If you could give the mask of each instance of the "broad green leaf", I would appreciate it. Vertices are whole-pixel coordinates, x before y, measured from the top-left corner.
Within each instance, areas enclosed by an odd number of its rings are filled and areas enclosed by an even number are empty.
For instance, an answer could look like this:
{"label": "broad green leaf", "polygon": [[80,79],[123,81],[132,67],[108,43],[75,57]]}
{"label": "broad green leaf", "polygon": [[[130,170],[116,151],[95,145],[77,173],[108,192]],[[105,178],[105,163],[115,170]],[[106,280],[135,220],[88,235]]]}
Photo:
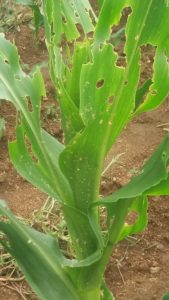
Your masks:
{"label": "broad green leaf", "polygon": [[[80,80],[77,72],[76,72],[85,60],[85,56],[87,56],[87,51],[85,50],[84,52],[80,51],[80,56],[77,49],[77,55],[74,56],[73,63],[76,59],[76,66],[75,63],[71,73],[70,79],[71,81],[70,83],[66,82],[69,86],[67,91],[64,87],[65,83],[65,70],[67,67],[63,62],[60,45],[63,31],[65,32],[68,41],[71,40],[75,40],[79,35],[77,28],[77,24],[81,25],[83,29],[85,34],[86,34],[94,29],[92,22],[91,15],[88,13],[91,12],[94,18],[95,18],[88,0],[79,2],[75,0],[73,1],[47,1],[43,0],[43,13],[45,20],[46,39],[47,45],[49,51],[50,63],[50,70],[52,79],[55,85],[58,85],[60,88],[60,93],[61,97],[58,97],[60,104],[62,116],[62,124],[65,136],[66,144],[83,128],[83,123],[76,106],[79,101],[78,96],[80,93],[79,85],[75,81],[76,79]],[[53,31],[50,30],[51,26],[53,27]],[[76,90],[73,84],[77,85]]]}
{"label": "broad green leaf", "polygon": [[[94,30],[93,22],[92,18],[96,19],[95,15],[90,4],[88,0],[72,0],[68,0],[58,1],[58,4],[51,0],[42,0],[43,5],[43,9],[42,11],[46,20],[45,22],[48,29],[51,24],[54,21],[53,33],[57,35],[57,41],[60,42],[62,33],[65,33],[66,37],[68,41],[77,39],[80,34],[78,30],[76,25],[79,24],[81,25],[84,32],[86,34],[89,32]],[[58,16],[56,9],[60,7],[59,17],[57,18],[55,17]],[[59,32],[57,34],[57,27],[59,28]],[[50,34],[48,30],[49,35]]]}
{"label": "broad green leaf", "polygon": [[[101,104],[101,114],[94,115],[94,102],[99,98],[95,98],[97,94],[92,94],[94,88],[94,82],[105,79],[104,76],[100,78],[100,69],[94,67],[92,72],[91,62],[83,66],[81,76],[81,96],[80,103],[82,117],[87,127],[83,132],[79,133],[61,155],[61,166],[64,173],[67,177],[73,189],[75,200],[81,209],[86,210],[91,202],[96,201],[101,170],[105,156],[108,150],[115,141],[117,137],[128,121],[135,105],[135,97],[139,80],[140,70],[139,66],[140,54],[140,47],[144,41],[145,43],[150,42],[158,44],[158,38],[154,31],[150,30],[150,34],[148,37],[147,32],[149,25],[150,12],[152,7],[155,17],[156,1],[150,1],[151,4],[146,11],[146,3],[142,7],[140,2],[136,5],[132,1],[128,3],[133,7],[133,12],[130,17],[127,28],[127,43],[125,48],[127,56],[127,65],[123,72],[123,75],[119,83],[119,88],[113,98],[112,104],[107,111],[108,105],[104,107],[104,100]],[[159,9],[162,17],[165,7],[163,1]],[[119,13],[115,10],[116,14],[111,16],[111,20],[119,19]],[[105,3],[105,7],[102,7],[102,13],[109,13],[110,9],[109,10]],[[94,53],[94,57],[104,50],[107,46],[103,46],[103,48]],[[155,21],[157,26],[163,26],[159,18]],[[86,99],[90,98],[90,93],[92,96],[89,102],[90,107],[87,107]],[[137,16],[139,21],[139,26],[134,26]],[[90,92],[90,83],[93,77],[93,73],[95,78],[92,83],[92,87]],[[86,90],[84,98],[82,88]],[[132,27],[134,27],[135,37],[133,34]],[[140,15],[140,9],[144,12]],[[89,117],[89,124],[86,122]],[[81,198],[81,203],[77,200]],[[83,97],[84,99],[84,108],[83,105]],[[95,110],[99,109],[98,105]],[[124,6],[124,2],[120,4]],[[108,23],[111,25],[113,21]],[[111,75],[111,67],[109,71]],[[89,86],[85,88],[85,84]],[[92,183],[90,178],[93,178]],[[142,23],[146,25],[141,26]],[[160,39],[159,44],[162,43]],[[113,66],[114,69],[118,67]],[[86,191],[84,197],[84,190]],[[134,38],[138,36],[140,38]],[[85,71],[85,77],[83,73]],[[93,140],[94,135],[95,139]]]}
{"label": "broad green leaf", "polygon": [[[10,146],[9,146],[11,158],[20,174],[32,183],[56,199],[63,203],[69,203],[69,205],[74,206],[74,201],[71,188],[66,178],[63,174],[58,163],[59,157],[64,148],[62,145],[48,134],[43,131],[40,126],[40,104],[41,98],[44,94],[43,80],[39,72],[36,72],[32,77],[20,74],[20,78],[16,77],[11,65],[4,60],[5,54],[4,52],[2,59],[0,55],[0,81],[2,84],[2,95],[7,94],[6,100],[11,100],[21,115],[18,116],[17,133],[16,141],[12,142]],[[85,241],[88,234],[88,244],[85,249],[90,249],[90,253],[93,253],[93,249],[97,250],[98,244],[97,238],[93,232],[91,235],[92,229],[88,219],[86,222],[84,236],[81,232],[81,241]],[[80,258],[83,252],[78,251],[80,240],[78,240],[79,232],[81,227],[75,223],[71,224],[71,218],[65,209],[65,214],[69,219],[68,226],[74,237],[75,250]],[[6,45],[10,48],[15,47],[9,44]],[[76,110],[78,108],[73,104]],[[81,220],[79,220],[80,225]]]}
{"label": "broad green leaf", "polygon": [[[16,131],[17,136],[17,140],[9,143],[9,149],[10,157],[17,170],[21,175],[38,188],[52,197],[56,198],[60,202],[61,200],[56,193],[56,192],[51,186],[50,179],[47,173],[48,172],[43,172],[43,176],[40,165],[36,159],[32,159],[32,157],[29,152],[25,144],[24,137],[24,132],[23,132],[21,127],[17,126]],[[61,152],[64,148],[61,144],[57,142],[58,141],[51,136],[46,132],[44,131],[42,132],[43,140],[43,144],[46,144],[48,148],[49,153],[52,157],[51,158],[53,161],[57,163],[58,158]]]}
{"label": "broad green leaf", "polygon": [[60,105],[62,116],[62,127],[64,132],[65,142],[66,144],[75,136],[77,132],[81,131],[84,127],[84,125],[81,117],[79,113],[78,109],[71,98],[70,97],[63,85],[62,86],[60,89],[61,93],[60,98]]}
{"label": "broad green leaf", "polygon": [[[89,123],[97,117],[101,119],[104,111],[105,114],[107,110],[111,110],[111,103],[113,106],[113,99],[117,92],[121,83],[122,78],[124,73],[123,69],[115,66],[117,58],[115,54],[111,45],[105,45],[101,50],[94,54],[93,61],[82,66],[80,82],[80,113],[85,123],[85,124]],[[104,60],[104,64],[100,63]],[[106,70],[109,69],[109,72]]]}
{"label": "broad green leaf", "polygon": [[8,62],[11,66],[16,76],[20,76],[20,75],[24,76],[24,74],[21,69],[19,63],[19,56],[17,52],[17,50],[15,46],[10,46],[10,45],[9,41],[6,40],[4,34],[2,33],[0,33],[0,57]]}
{"label": "broad green leaf", "polygon": [[[103,246],[103,243],[100,231],[99,230],[98,225],[96,222],[91,224],[90,217],[90,216],[77,208],[65,205],[64,207],[63,205],[63,211],[67,221],[69,225],[69,229],[74,233],[72,238],[74,243],[79,245],[79,249],[75,248],[78,254],[78,258],[82,259],[87,257],[86,252],[89,256],[95,252]],[[79,241],[77,244],[77,240],[73,239],[77,238],[79,231],[80,233]]]}
{"label": "broad green leaf", "polygon": [[64,31],[66,35],[68,40],[70,40],[74,39],[74,37],[71,32],[72,28],[76,28],[76,24],[80,24],[85,33],[87,33],[91,31],[93,31],[94,28],[92,22],[89,12],[92,13],[93,17],[95,17],[94,13],[88,0],[78,1],[80,0],[69,1],[63,0],[62,3],[63,14],[65,19],[64,24],[63,22]]}
{"label": "broad green leaf", "polygon": [[[146,196],[141,196],[137,198],[136,198],[129,207],[128,209],[128,213],[126,217],[126,222],[125,222],[123,227],[120,232],[120,234],[118,238],[118,240],[122,240],[126,237],[131,235],[134,234],[141,232],[146,228],[147,224],[148,216],[147,212],[148,206],[148,201]],[[120,211],[122,206],[122,201],[120,205],[119,206]]]}
{"label": "broad green leaf", "polygon": [[169,160],[169,136],[167,136],[146,164],[141,174],[135,177],[125,186],[113,194],[102,199],[93,205],[102,205],[107,207],[108,213],[108,226],[113,226],[114,224],[110,225],[111,218],[115,216],[115,222],[118,215],[119,218],[124,209],[125,204],[127,208],[127,212],[126,217],[131,212],[135,212],[137,215],[137,219],[131,225],[125,224],[121,229],[116,241],[122,239],[126,236],[131,234],[136,233],[144,229],[146,225],[147,219],[147,201],[146,196],[151,195],[159,195],[163,194],[163,189],[168,187],[165,184],[168,179],[168,173],[167,169]]}
{"label": "broad green leaf", "polygon": [[[89,206],[92,202],[97,200],[100,180],[100,176],[105,156],[115,140],[128,121],[130,114],[134,107],[134,101],[138,80],[139,71],[138,58],[137,56],[131,65],[132,72],[129,74],[127,82],[123,82],[123,70],[119,69],[114,66],[113,70],[109,69],[109,73],[118,75],[112,79],[107,77],[102,67],[93,69],[89,63],[82,68],[82,75],[81,92],[85,101],[88,91],[90,88],[90,81],[92,81],[92,74],[94,74],[94,78],[93,82],[97,83],[100,79],[105,80],[105,87],[103,87],[109,97],[112,86],[111,87],[112,80],[116,81],[117,87],[114,83],[114,90],[117,89],[117,93],[114,97],[112,103],[109,103],[109,98],[105,102],[105,96],[103,99],[103,103],[100,104],[102,92],[100,87],[97,93],[97,89],[96,86],[91,87],[91,91],[99,97],[95,100],[99,102],[95,102],[91,98],[91,111],[86,109],[88,102],[84,103],[81,110],[81,115],[87,126],[82,132],[78,133],[75,137],[62,153],[60,157],[61,168],[68,179],[73,190],[75,200],[79,209],[87,211]],[[109,54],[109,58],[112,53],[111,46],[105,46],[103,53]],[[85,82],[88,83],[88,89],[84,86]],[[96,103],[101,106],[100,111]],[[95,54],[99,57],[100,53],[98,52]],[[86,75],[83,75],[83,69]],[[78,202],[80,198],[82,202]],[[95,111],[98,112],[94,115]],[[100,74],[103,76],[100,78]]]}
{"label": "broad green leaf", "polygon": [[154,66],[154,74],[152,80],[152,84],[149,89],[149,92],[144,102],[138,110],[137,113],[144,112],[157,107],[162,103],[169,92],[169,67],[168,60],[166,56],[166,45],[168,45],[169,35],[168,37],[169,15],[169,8],[166,4],[165,0],[157,1],[159,0],[150,0],[148,5],[146,1],[138,2],[139,1],[130,0],[128,4],[131,4],[132,9],[132,13],[129,19],[126,32],[127,38],[125,49],[129,66],[135,54],[135,52],[139,51],[139,47],[144,44],[151,44],[157,47]]}
{"label": "broad green leaf", "polygon": [[[61,296],[70,300],[81,299],[78,295],[78,290],[83,289],[87,291],[98,285],[100,279],[95,271],[96,268],[102,256],[102,248],[98,248],[98,250],[93,252],[92,255],[82,260],[71,259],[66,259],[59,250],[59,246],[56,238],[39,232],[26,226],[16,219],[3,202],[1,200],[0,205],[0,215],[4,217],[6,222],[0,222],[0,230],[8,237],[9,244],[2,238],[1,242],[4,246],[16,259],[19,266],[26,277],[26,278],[33,289],[41,299],[62,299]],[[87,235],[88,229],[85,227],[87,223],[85,219],[89,218],[79,213],[80,222],[76,221],[81,225],[82,236]],[[71,207],[67,207],[67,209],[72,215],[72,219],[77,216]],[[70,293],[69,297],[66,295]]]}
{"label": "broad green leaf", "polygon": [[8,238],[9,244],[1,239],[1,242],[4,246],[16,259],[19,266],[25,275],[30,284],[32,288],[37,294],[41,299],[46,300],[50,299],[53,300],[67,299],[68,300],[81,300],[74,286],[69,278],[66,274],[63,267],[64,261],[65,260],[60,251],[56,239],[36,231],[27,227],[19,222],[4,205],[4,204],[1,200],[0,207],[0,215],[6,218],[6,222],[0,222],[0,229],[6,234]]}
{"label": "broad green leaf", "polygon": [[147,4],[147,1],[141,1],[128,0],[129,5],[131,5],[132,11],[127,27],[127,32],[126,30],[127,38],[126,51],[128,60],[130,60],[134,52],[138,46],[149,43],[156,46],[160,46],[160,48],[165,47],[166,40],[168,39],[168,34],[169,12],[169,8],[166,4],[165,0],[150,0]]}
{"label": "broad green leaf", "polygon": [[[67,181],[63,175],[58,164],[58,156],[52,158],[50,154],[52,151],[43,138],[47,136],[42,134],[42,131],[40,125],[40,102],[45,92],[43,80],[39,71],[33,74],[33,78],[21,72],[18,63],[18,58],[16,50],[14,46],[8,42],[1,36],[0,39],[0,44],[5,43],[5,48],[2,47],[0,53],[0,85],[1,87],[0,96],[12,102],[18,111],[18,118],[17,135],[19,135],[16,141],[12,144],[10,152],[17,169],[29,180],[43,190],[47,192],[51,189],[50,195],[54,196],[62,201],[71,201],[71,190]],[[59,142],[55,142],[56,151],[55,149],[56,154],[61,148]],[[33,176],[39,175],[34,182],[31,176],[32,172],[35,172]],[[12,63],[11,56],[14,60],[16,57],[17,64]],[[25,158],[29,159],[29,163],[25,164]],[[8,54],[12,52],[12,56]]]}
{"label": "broad green leaf", "polygon": [[95,47],[98,46],[99,48],[100,43],[102,43],[109,39],[111,32],[111,27],[119,22],[121,15],[122,10],[126,5],[127,0],[121,0],[117,1],[107,0],[108,1],[104,1],[101,7],[101,9],[98,21],[95,32]]}
{"label": "broad green leaf", "polygon": [[167,134],[167,136],[157,149],[152,156],[146,163],[143,170],[139,175],[135,177],[126,185],[122,188],[120,189],[112,195],[105,198],[102,202],[107,203],[115,202],[119,200],[120,199],[124,199],[128,198],[130,199],[138,197],[142,195],[142,194],[146,194],[146,190],[150,192],[150,188],[154,189],[161,183],[162,185],[164,180],[165,181],[168,177],[168,173],[167,168],[169,160],[169,137]]}

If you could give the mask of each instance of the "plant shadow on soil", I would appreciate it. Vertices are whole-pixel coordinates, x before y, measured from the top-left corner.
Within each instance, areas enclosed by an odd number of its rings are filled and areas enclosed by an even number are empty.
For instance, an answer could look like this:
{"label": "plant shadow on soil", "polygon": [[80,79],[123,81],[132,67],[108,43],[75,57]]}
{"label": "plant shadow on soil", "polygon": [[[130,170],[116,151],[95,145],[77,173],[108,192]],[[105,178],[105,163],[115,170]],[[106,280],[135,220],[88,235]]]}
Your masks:
{"label": "plant shadow on soil", "polygon": [[[106,273],[106,279],[117,300],[150,300],[161,299],[162,295],[169,289],[169,280],[168,276],[169,262],[169,201],[169,197],[159,197],[150,199],[149,212],[149,221],[148,226],[145,232],[125,240],[117,246],[113,253],[108,267]],[[106,165],[116,156],[123,153],[117,162],[106,172],[102,181],[101,193],[106,195],[128,182],[131,178],[140,168],[166,134],[162,125],[168,122],[169,118],[169,106],[167,100],[158,110],[145,114],[138,118],[128,125],[109,154],[106,161]],[[12,140],[15,136],[14,130],[15,124],[15,111],[10,104],[4,102],[0,107],[0,115],[4,117],[6,121],[6,129],[4,137],[0,142],[0,198],[5,199],[10,207],[16,214],[28,218],[31,214],[33,210],[40,208],[47,196],[40,192],[19,176],[9,160],[7,148],[8,140]],[[47,52],[42,37],[39,47],[35,46],[32,33],[28,27],[23,25],[20,32],[15,31],[8,34],[9,40],[14,40],[19,50],[22,62],[26,64],[31,68],[36,64],[42,62],[47,59]],[[42,113],[44,125],[56,137],[62,138],[59,117],[54,123],[51,118],[45,115],[46,107],[55,105],[53,98],[54,93],[47,69],[43,69],[43,74],[45,79],[47,90],[47,98],[42,105]],[[13,291],[3,286],[0,279],[0,299],[7,300],[18,300],[23,298]],[[145,48],[143,63],[143,76],[149,72],[149,54]]]}

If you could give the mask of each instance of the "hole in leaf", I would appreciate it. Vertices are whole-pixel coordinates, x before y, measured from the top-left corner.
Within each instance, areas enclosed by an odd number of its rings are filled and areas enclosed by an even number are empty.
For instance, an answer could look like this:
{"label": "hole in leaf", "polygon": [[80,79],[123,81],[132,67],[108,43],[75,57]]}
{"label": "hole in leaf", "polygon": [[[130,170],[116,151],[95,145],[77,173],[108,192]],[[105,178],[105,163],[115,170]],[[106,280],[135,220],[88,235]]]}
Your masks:
{"label": "hole in leaf", "polygon": [[106,219],[107,213],[107,208],[103,207],[101,208],[100,209],[100,223],[102,230],[106,230],[107,228],[107,223]]}
{"label": "hole in leaf", "polygon": [[108,104],[112,105],[110,104],[112,104],[114,100],[114,96],[110,96],[108,99]]}
{"label": "hole in leaf", "polygon": [[89,32],[88,31],[87,36],[90,40],[90,37],[92,40],[94,33],[92,30],[91,32]]}
{"label": "hole in leaf", "polygon": [[67,21],[65,17],[63,16],[62,15],[62,20],[64,24],[67,24]]}
{"label": "hole in leaf", "polygon": [[[0,216],[0,222],[2,222],[6,224],[10,224],[10,219],[9,221],[8,217],[4,216]],[[2,238],[2,237],[1,236],[1,238]]]}
{"label": "hole in leaf", "polygon": [[25,145],[27,149],[32,160],[32,162],[33,160],[35,164],[38,164],[39,162],[38,158],[36,157],[32,149],[32,145],[29,139],[25,133],[24,136]]}
{"label": "hole in leaf", "polygon": [[151,91],[151,94],[154,96],[158,95],[157,94],[157,92],[158,91],[155,90]]}
{"label": "hole in leaf", "polygon": [[75,12],[75,17],[78,18],[79,18],[79,16],[78,12]]}
{"label": "hole in leaf", "polygon": [[79,34],[79,39],[78,37],[77,41],[83,41],[85,37],[85,35],[83,27],[79,22],[77,25],[76,23],[76,26],[78,30]]}
{"label": "hole in leaf", "polygon": [[[120,52],[122,53],[119,53],[117,60],[116,65],[120,67],[126,67],[127,66],[126,59],[126,54],[124,52]],[[115,52],[118,52],[117,48],[115,48]]]}
{"label": "hole in leaf", "polygon": [[139,85],[140,86],[145,82],[150,79],[152,78],[153,72],[153,67],[155,52],[155,47],[149,44],[142,46],[141,47],[141,62],[140,67],[141,65],[141,70]]}
{"label": "hole in leaf", "polygon": [[17,73],[15,76],[15,79],[20,80],[20,77]]}
{"label": "hole in leaf", "polygon": [[102,79],[98,81],[97,80],[96,87],[98,88],[102,88],[104,84],[104,80]]}
{"label": "hole in leaf", "polygon": [[165,159],[166,157],[166,152],[163,152],[162,154],[162,158]]}
{"label": "hole in leaf", "polygon": [[30,112],[33,112],[33,108],[32,104],[31,99],[28,95],[26,98],[27,100],[28,108]]}
{"label": "hole in leaf", "polygon": [[21,126],[22,122],[22,116],[21,111],[17,111],[17,125],[20,126]]}
{"label": "hole in leaf", "polygon": [[138,216],[139,216],[137,212],[133,211],[130,211],[127,217],[126,218],[125,223],[127,223],[127,225],[131,225],[135,224],[136,220],[137,222]]}
{"label": "hole in leaf", "polygon": [[117,61],[116,64],[117,66],[124,67],[127,65],[126,59],[126,55],[124,49],[126,40],[125,27],[127,23],[129,15],[130,15],[132,11],[130,7],[125,7],[127,8],[124,8],[121,14],[121,17],[118,23],[115,24],[112,28],[112,32],[111,36],[110,41],[114,46],[114,50],[118,55]]}

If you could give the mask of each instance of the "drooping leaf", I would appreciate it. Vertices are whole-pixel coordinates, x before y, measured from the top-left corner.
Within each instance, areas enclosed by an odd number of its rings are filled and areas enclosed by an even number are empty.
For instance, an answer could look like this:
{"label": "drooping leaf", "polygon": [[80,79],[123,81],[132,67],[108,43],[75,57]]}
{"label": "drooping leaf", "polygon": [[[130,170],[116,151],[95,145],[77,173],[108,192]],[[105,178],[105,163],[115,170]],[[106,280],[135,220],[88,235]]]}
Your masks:
{"label": "drooping leaf", "polygon": [[[12,214],[3,201],[0,201],[0,214],[3,218],[3,220],[0,224],[0,229],[6,236],[9,243],[3,237],[0,241],[9,252],[15,257],[19,266],[26,277],[26,278],[33,289],[41,299],[62,299],[61,297],[65,297],[64,299],[81,299],[78,295],[77,291],[83,289],[87,291],[91,289],[99,284],[100,278],[95,270],[102,256],[102,248],[100,247],[89,256],[82,260],[70,259],[65,258],[59,249],[59,245],[56,238],[39,232],[23,224]],[[82,235],[87,237],[88,232],[88,228],[86,228],[86,220],[88,217],[79,213],[79,217],[80,221],[76,220],[76,225],[80,223]],[[76,215],[71,207],[67,207],[67,209],[72,218],[71,222],[74,223],[73,219],[78,216]],[[75,285],[77,290],[75,295]],[[92,239],[94,244],[94,235]],[[68,297],[68,293],[70,293],[70,298]]]}
{"label": "drooping leaf", "polygon": [[0,215],[6,218],[6,222],[0,222],[0,227],[1,231],[6,234],[8,238],[9,244],[1,239],[1,241],[6,249],[15,257],[19,266],[25,275],[30,284],[32,288],[37,294],[41,299],[46,300],[50,299],[53,300],[67,299],[68,300],[81,300],[77,292],[71,281],[65,272],[62,264],[64,264],[64,259],[59,249],[56,239],[36,231],[27,227],[19,222],[4,205],[4,204],[1,200],[0,205]]}
{"label": "drooping leaf", "polygon": [[146,196],[151,195],[162,195],[164,189],[166,193],[169,189],[169,187],[165,184],[168,183],[169,174],[167,169],[169,160],[169,136],[167,136],[157,149],[150,159],[145,165],[143,172],[139,175],[135,177],[125,186],[113,194],[102,199],[93,205],[99,205],[106,206],[108,211],[108,226],[114,226],[110,224],[111,219],[115,217],[116,220],[124,210],[125,204],[127,208],[126,212],[127,212],[126,216],[133,212],[136,213],[137,217],[131,224],[125,224],[121,229],[117,240],[123,239],[124,237],[141,231],[145,228],[147,221],[147,200]]}
{"label": "drooping leaf", "polygon": [[[6,41],[2,35],[0,37],[0,45],[2,45],[0,52],[0,97],[11,101],[17,109],[18,113],[17,140],[11,144],[10,149],[11,157],[19,172],[34,184],[57,199],[63,200],[65,198],[71,200],[71,190],[67,181],[63,175],[58,164],[58,157],[60,152],[63,148],[56,140],[55,145],[57,154],[54,160],[49,153],[53,153],[53,148],[50,150],[51,143],[46,144],[46,139],[47,135],[43,134],[40,125],[40,102],[45,92],[43,80],[39,71],[33,74],[33,77],[27,75],[22,72],[19,65],[17,52],[15,46]],[[47,138],[53,141],[53,138]],[[33,178],[32,176],[32,172],[34,172]]]}

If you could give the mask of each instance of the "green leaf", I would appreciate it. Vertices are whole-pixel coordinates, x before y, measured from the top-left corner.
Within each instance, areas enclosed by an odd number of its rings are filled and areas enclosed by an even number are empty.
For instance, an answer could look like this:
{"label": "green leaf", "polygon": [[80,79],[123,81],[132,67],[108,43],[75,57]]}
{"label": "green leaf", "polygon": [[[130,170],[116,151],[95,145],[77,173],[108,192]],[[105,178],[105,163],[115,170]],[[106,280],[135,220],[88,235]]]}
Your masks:
{"label": "green leaf", "polygon": [[157,48],[154,65],[154,74],[152,79],[152,83],[149,87],[149,92],[145,98],[143,103],[140,105],[136,111],[135,115],[151,110],[158,107],[165,99],[169,93],[169,66],[168,59],[165,54],[164,50],[160,49],[162,48]]}
{"label": "green leaf", "polygon": [[163,296],[162,300],[169,300],[169,291]]}
{"label": "green leaf", "polygon": [[149,88],[152,83],[152,82],[149,78],[137,91],[135,101],[135,109],[137,109],[143,101],[143,97],[145,96],[148,91]]}
{"label": "green leaf", "polygon": [[[87,55],[87,47],[82,48],[79,52],[78,46],[73,59],[73,68],[71,73],[69,73],[69,80],[65,74],[65,69],[68,70],[68,68],[63,61],[61,50],[62,46],[60,46],[62,35],[64,31],[67,41],[78,39],[79,33],[77,28],[77,24],[81,25],[84,32],[86,34],[94,29],[92,22],[92,18],[95,18],[92,8],[87,0],[83,1],[54,1],[53,0],[49,1],[43,0],[43,13],[45,20],[46,39],[47,45],[49,51],[51,76],[54,84],[59,86],[59,97],[58,97],[60,104],[62,116],[62,126],[64,131],[66,144],[76,135],[76,133],[83,129],[83,122],[76,106],[80,101],[79,97],[80,91],[78,83],[80,79],[79,73],[82,63],[85,63]],[[67,91],[65,88],[65,83],[66,81]],[[51,25],[52,27],[52,33],[51,30]]]}
{"label": "green leaf", "polygon": [[[53,39],[50,32],[50,27],[53,22],[53,30],[52,34],[57,35],[57,41],[60,42],[62,33],[65,33],[66,37],[68,41],[77,39],[80,34],[76,26],[77,24],[81,25],[84,32],[86,34],[94,29],[92,18],[96,19],[94,12],[88,0],[72,0],[65,0],[56,2],[52,0],[42,0],[43,5],[43,9],[42,11],[44,15],[45,19],[45,24],[48,29],[48,41]],[[58,13],[56,9],[59,9],[59,15]],[[58,30],[59,27],[59,32]]]}
{"label": "green leaf", "polygon": [[9,244],[1,239],[1,242],[4,246],[16,259],[19,266],[25,275],[30,284],[32,288],[37,294],[41,299],[46,300],[50,299],[53,300],[67,299],[68,300],[81,300],[76,290],[68,276],[66,274],[63,268],[64,258],[59,250],[57,240],[49,236],[45,235],[27,227],[19,222],[10,212],[4,205],[4,204],[1,200],[0,205],[0,214],[7,219],[5,222],[0,222],[0,229],[6,234],[8,238]]}
{"label": "green leaf", "polygon": [[77,238],[79,231],[82,238],[79,238],[79,242],[78,242],[79,246],[76,250],[78,254],[78,258],[83,259],[81,258],[87,257],[86,252],[89,256],[90,255],[96,252],[97,250],[102,248],[103,244],[102,238],[100,233],[98,224],[94,222],[92,224],[89,214],[86,214],[82,211],[76,208],[69,206],[65,205],[64,207],[63,205],[63,210],[69,225],[69,229],[74,233],[72,236],[73,238],[73,242],[77,245],[77,241],[74,241]]}
{"label": "green leaf", "polygon": [[[92,202],[97,200],[100,181],[100,176],[105,156],[115,140],[127,122],[131,111],[133,110],[135,93],[137,86],[139,69],[138,58],[134,60],[131,67],[132,71],[128,77],[127,83],[123,82],[124,72],[123,68],[120,68],[113,65],[116,58],[115,53],[113,56],[113,48],[109,45],[105,45],[101,51],[96,53],[94,57],[94,62],[86,64],[82,67],[80,92],[81,94],[81,101],[80,105],[81,115],[86,127],[83,131],[78,133],[69,144],[60,156],[61,167],[65,175],[68,179],[73,190],[75,200],[79,209],[87,211],[89,206]],[[97,65],[104,59],[107,67],[108,66],[110,74],[113,76],[112,78],[108,76],[103,64]],[[104,80],[104,84],[103,87],[97,88],[96,83],[100,80]],[[114,96],[112,99],[108,97]],[[79,198],[82,201],[79,203]]]}
{"label": "green leaf", "polygon": [[[63,148],[58,141],[54,142],[54,139],[48,135],[48,139],[52,140],[52,144],[55,143],[55,154],[52,154],[54,147],[50,148],[51,143],[47,144],[46,141],[47,135],[43,134],[40,125],[40,103],[41,99],[45,93],[44,83],[41,75],[39,71],[36,71],[33,76],[29,76],[22,72],[19,65],[17,52],[15,46],[6,41],[3,36],[0,36],[0,45],[2,45],[0,52],[0,97],[12,101],[18,112],[17,139],[9,146],[11,157],[19,172],[34,184],[54,197],[62,201],[71,201],[71,189],[66,179],[63,175],[58,164],[58,159],[61,149],[63,150]],[[15,64],[12,59],[16,60]],[[34,172],[33,178],[32,176],[32,172]]]}
{"label": "green leaf", "polygon": [[66,144],[80,131],[84,128],[84,125],[81,117],[79,113],[78,109],[62,84],[61,85],[60,89],[61,93],[60,100],[60,105],[62,117],[62,127],[64,132],[65,142]]}
{"label": "green leaf", "polygon": [[[101,50],[94,54],[93,61],[82,66],[80,82],[80,113],[85,124],[89,123],[97,117],[101,120],[103,113],[107,113],[105,111],[111,109],[111,103],[113,106],[113,100],[109,102],[109,96],[113,98],[119,88],[124,72],[124,70],[115,66],[117,55],[115,54],[111,45],[105,45]],[[104,60],[104,64],[100,63]],[[109,67],[109,72],[106,71]]]}
{"label": "green leaf", "polygon": [[[4,246],[16,259],[18,264],[32,288],[42,299],[60,299],[56,297],[64,296],[64,299],[79,299],[78,294],[78,290],[89,290],[98,285],[100,280],[95,272],[95,269],[102,256],[102,248],[98,248],[98,250],[93,252],[92,255],[82,260],[71,259],[66,259],[61,252],[56,238],[39,232],[26,226],[16,219],[6,206],[4,202],[0,201],[0,215],[4,217],[6,222],[0,222],[0,230],[8,237],[9,245],[3,238],[1,242]],[[81,228],[81,235],[87,237],[88,229],[86,226],[88,216],[83,215],[79,211],[79,222],[77,219],[76,224],[80,224]],[[74,209],[70,207],[66,207],[72,219],[70,223],[73,223],[78,214],[75,214]],[[93,239],[94,244],[94,234],[90,229]],[[70,294],[70,298],[66,297],[69,292]],[[73,294],[75,298],[71,298]],[[75,286],[76,288],[76,295],[75,292]]]}
{"label": "green leaf", "polygon": [[115,300],[115,299],[112,294],[111,292],[106,285],[104,281],[102,281],[101,290],[101,300]]}
{"label": "green leaf", "polygon": [[[160,1],[156,0],[151,0],[147,5],[147,2],[141,2],[130,0],[130,2],[132,9],[132,13],[129,19],[126,32],[127,38],[125,49],[127,55],[127,59],[130,65],[130,60],[132,60],[135,52],[139,51],[139,47],[144,44],[151,44],[157,47],[154,66],[154,74],[152,80],[152,84],[150,87],[149,92],[143,104],[141,105],[136,114],[147,111],[154,108],[158,107],[169,93],[169,68],[168,59],[166,56],[166,48],[168,44],[169,9],[169,8],[166,4],[165,0]],[[156,27],[159,30],[155,30]]]}
{"label": "green leaf", "polygon": [[101,7],[101,9],[98,21],[95,32],[95,46],[99,47],[100,43],[102,43],[109,39],[109,38],[111,34],[111,27],[119,22],[121,15],[122,10],[125,6],[126,4],[126,0],[120,0],[117,2],[118,1],[106,0],[108,1],[104,1]]}
{"label": "green leaf", "polygon": [[[166,6],[165,0],[157,1],[159,0],[151,0],[147,3],[146,1],[142,2],[137,2],[133,0],[128,0],[130,6],[131,4],[132,11],[127,27],[126,35],[127,35],[126,51],[128,60],[132,58],[133,54],[136,50],[136,48],[144,44],[149,43],[156,46],[160,46],[160,48],[165,47],[165,44],[168,39],[168,35],[169,13],[169,7]],[[155,29],[158,28],[158,30]]]}
{"label": "green leaf", "polygon": [[132,179],[129,183],[122,188],[120,189],[112,195],[105,198],[104,199],[104,203],[115,202],[119,200],[117,199],[135,198],[142,195],[142,194],[146,194],[146,191],[151,191],[151,189],[149,188],[155,189],[158,185],[163,183],[168,177],[168,173],[167,168],[169,161],[169,137],[167,134],[167,136],[153,154],[151,158],[147,161],[142,172],[137,176]]}
{"label": "green leaf", "polygon": [[145,228],[147,220],[147,200],[146,196],[151,195],[159,195],[163,194],[163,189],[169,188],[166,184],[166,180],[168,183],[168,178],[169,178],[167,169],[169,161],[169,136],[167,136],[152,156],[145,165],[143,172],[139,175],[135,177],[125,186],[113,194],[102,199],[93,205],[101,205],[107,207],[108,213],[108,226],[114,226],[110,224],[111,219],[114,217],[120,216],[124,209],[123,208],[126,204],[128,216],[132,212],[136,213],[137,217],[131,225],[125,224],[121,230],[117,240],[123,239],[127,235],[139,232]]}
{"label": "green leaf", "polygon": [[80,78],[82,66],[88,62],[89,61],[90,51],[90,44],[87,42],[82,42],[84,43],[78,42],[76,42],[74,46],[75,47],[73,57],[71,62],[72,66],[72,69],[70,70],[66,79],[66,85],[65,87],[71,98],[77,107],[79,108],[80,104]]}

